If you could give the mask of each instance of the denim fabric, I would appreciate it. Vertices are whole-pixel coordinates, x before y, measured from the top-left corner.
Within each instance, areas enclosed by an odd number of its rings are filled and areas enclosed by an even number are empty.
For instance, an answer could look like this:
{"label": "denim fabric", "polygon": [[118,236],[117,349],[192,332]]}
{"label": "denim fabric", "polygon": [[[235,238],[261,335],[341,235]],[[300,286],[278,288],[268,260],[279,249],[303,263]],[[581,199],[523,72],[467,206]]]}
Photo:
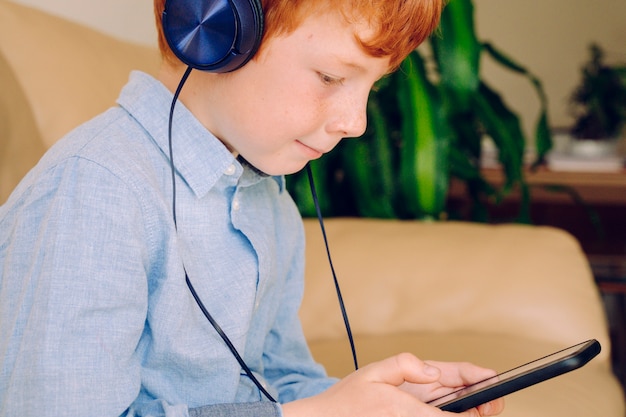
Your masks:
{"label": "denim fabric", "polygon": [[118,105],[73,131],[54,146],[20,184],[0,211],[0,416],[90,416],[147,415],[187,416],[190,408],[227,403],[254,403],[264,400],[195,303],[185,284],[183,265],[202,300],[260,380],[281,403],[318,393],[334,382],[312,358],[305,343],[297,313],[303,290],[304,232],[297,209],[284,187],[284,178],[265,176],[238,160],[181,105],[177,104],[173,127],[174,159],[177,170],[177,231],[174,227],[167,129],[171,94],[163,85],[146,74],[135,72],[118,99]]}

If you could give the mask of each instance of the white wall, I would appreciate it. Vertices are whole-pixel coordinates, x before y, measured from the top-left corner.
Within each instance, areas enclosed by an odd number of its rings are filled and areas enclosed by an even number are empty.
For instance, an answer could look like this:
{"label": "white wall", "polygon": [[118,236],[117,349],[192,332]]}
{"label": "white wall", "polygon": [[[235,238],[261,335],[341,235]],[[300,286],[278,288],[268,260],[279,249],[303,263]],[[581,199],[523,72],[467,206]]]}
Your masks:
{"label": "white wall", "polygon": [[[590,42],[596,41],[607,50],[609,60],[626,62],[626,0],[475,0],[477,29],[481,39],[490,41],[526,66],[541,79],[549,96],[551,122],[553,126],[567,126],[571,121],[567,113],[566,99],[578,81],[580,66],[587,57],[587,47]],[[152,0],[13,0],[18,2],[31,5],[87,24],[120,37],[145,44],[156,45],[153,23]],[[531,131],[538,109],[538,102],[528,82],[501,69],[488,60],[484,60],[482,68],[485,80],[502,92],[505,98],[521,114],[526,131]]]}
{"label": "white wall", "polygon": [[[608,60],[626,63],[626,0],[475,0],[477,31],[481,39],[490,41],[523,64],[541,79],[549,99],[549,111],[552,126],[569,126],[572,120],[567,113],[567,99],[579,80],[581,66],[588,57],[588,46],[593,40],[606,50]],[[527,127],[533,123],[538,109],[538,102],[527,82],[500,69],[487,59],[482,68],[486,80],[505,92],[506,100],[519,110]]]}
{"label": "white wall", "polygon": [[105,0],[101,1],[91,0],[10,0],[16,3],[32,6],[51,13],[82,23],[118,37],[139,43],[156,46],[156,32],[154,28],[153,7],[153,0]]}

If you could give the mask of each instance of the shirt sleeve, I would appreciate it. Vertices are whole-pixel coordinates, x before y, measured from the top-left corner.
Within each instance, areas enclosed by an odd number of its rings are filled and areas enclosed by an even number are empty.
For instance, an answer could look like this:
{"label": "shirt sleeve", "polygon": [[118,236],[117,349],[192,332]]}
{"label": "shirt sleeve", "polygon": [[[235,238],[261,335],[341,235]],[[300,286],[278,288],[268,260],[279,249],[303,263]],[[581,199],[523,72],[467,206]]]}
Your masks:
{"label": "shirt sleeve", "polygon": [[0,414],[28,416],[120,416],[140,393],[140,359],[136,355],[136,348],[144,326],[147,308],[146,239],[140,205],[129,188],[106,168],[79,158],[71,158],[41,175],[37,183],[22,191],[5,210],[0,225],[0,359],[3,371],[0,380]]}
{"label": "shirt sleeve", "polygon": [[256,403],[226,404],[219,404],[190,409],[189,414],[190,417],[282,417],[282,412],[280,407],[278,404],[269,402],[258,402]]}

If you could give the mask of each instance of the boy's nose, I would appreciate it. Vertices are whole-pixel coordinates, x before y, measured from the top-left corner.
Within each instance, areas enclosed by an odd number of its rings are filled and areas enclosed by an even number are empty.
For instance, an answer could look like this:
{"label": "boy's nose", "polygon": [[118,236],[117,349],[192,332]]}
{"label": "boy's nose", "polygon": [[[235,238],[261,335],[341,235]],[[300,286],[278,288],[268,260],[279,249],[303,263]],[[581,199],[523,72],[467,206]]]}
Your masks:
{"label": "boy's nose", "polygon": [[343,138],[351,138],[358,137],[364,134],[367,126],[367,104],[368,94],[363,97],[357,99],[347,100],[338,106],[337,115],[335,122],[334,130],[340,132]]}

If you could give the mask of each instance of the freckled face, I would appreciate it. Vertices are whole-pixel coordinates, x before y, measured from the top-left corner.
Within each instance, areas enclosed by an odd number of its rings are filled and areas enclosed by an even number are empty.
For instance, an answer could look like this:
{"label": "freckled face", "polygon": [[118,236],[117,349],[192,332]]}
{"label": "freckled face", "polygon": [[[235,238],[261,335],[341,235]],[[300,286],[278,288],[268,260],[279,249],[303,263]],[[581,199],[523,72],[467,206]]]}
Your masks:
{"label": "freckled face", "polygon": [[[258,57],[233,73],[219,75],[212,89],[210,110],[206,113],[205,125],[231,149],[238,152],[259,170],[274,175],[290,174],[299,170],[309,161],[333,149],[342,138],[362,136],[366,127],[366,106],[369,93],[374,83],[388,71],[389,63],[387,58],[375,58],[365,53],[355,39],[355,26],[347,24],[344,19],[332,12],[308,17],[298,29],[288,35],[271,38]],[[358,37],[367,39],[367,26],[356,30]]]}

